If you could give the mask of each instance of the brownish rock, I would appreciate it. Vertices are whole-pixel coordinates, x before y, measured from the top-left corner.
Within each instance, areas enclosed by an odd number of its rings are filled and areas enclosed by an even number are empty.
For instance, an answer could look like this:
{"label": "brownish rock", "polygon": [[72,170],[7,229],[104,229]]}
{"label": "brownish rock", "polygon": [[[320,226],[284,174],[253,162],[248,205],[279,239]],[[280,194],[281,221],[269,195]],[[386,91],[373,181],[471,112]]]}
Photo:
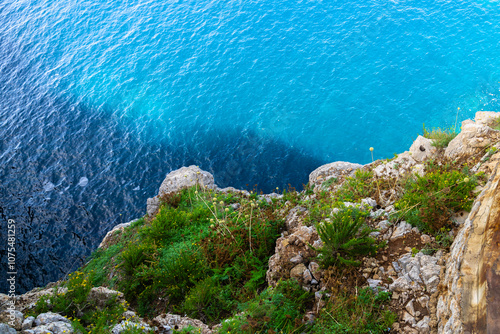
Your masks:
{"label": "brownish rock", "polygon": [[476,200],[472,210],[462,229],[458,234],[450,250],[450,256],[446,262],[446,269],[443,283],[442,292],[439,296],[436,314],[440,333],[500,333],[500,174],[499,165],[497,165],[491,178],[483,191]]}

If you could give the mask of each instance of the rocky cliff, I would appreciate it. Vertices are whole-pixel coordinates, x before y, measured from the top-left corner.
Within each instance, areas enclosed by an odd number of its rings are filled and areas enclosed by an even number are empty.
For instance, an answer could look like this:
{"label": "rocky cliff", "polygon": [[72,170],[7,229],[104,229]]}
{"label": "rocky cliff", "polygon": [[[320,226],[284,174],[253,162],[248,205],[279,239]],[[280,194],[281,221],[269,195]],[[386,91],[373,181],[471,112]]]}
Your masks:
{"label": "rocky cliff", "polygon": [[[500,333],[500,169],[500,131],[496,130],[500,113],[478,112],[474,120],[463,121],[461,131],[444,147],[437,146],[435,139],[418,136],[410,149],[394,158],[365,165],[337,162],[321,166],[309,175],[309,187],[300,193],[291,190],[265,195],[229,188],[219,189],[211,174],[195,166],[185,167],[168,174],[155,197],[148,200],[146,217],[116,227],[106,235],[98,251],[85,267],[65,280],[15,297],[1,295],[0,333],[106,333],[169,333],[176,332],[217,333],[295,332],[426,333]],[[185,312],[192,317],[178,315],[174,312]]]}

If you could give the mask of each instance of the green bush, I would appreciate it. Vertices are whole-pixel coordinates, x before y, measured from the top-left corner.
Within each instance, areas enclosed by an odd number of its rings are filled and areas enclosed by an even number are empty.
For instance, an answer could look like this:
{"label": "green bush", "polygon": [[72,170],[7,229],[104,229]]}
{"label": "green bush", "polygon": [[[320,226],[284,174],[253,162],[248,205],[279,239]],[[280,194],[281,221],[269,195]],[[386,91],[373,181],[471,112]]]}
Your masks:
{"label": "green bush", "polygon": [[347,178],[339,189],[337,190],[336,195],[338,201],[347,202],[356,202],[364,198],[371,197],[376,189],[373,185],[373,171],[366,171],[362,169],[355,170],[355,175]]}
{"label": "green bush", "polygon": [[386,333],[397,319],[397,315],[389,310],[386,306],[390,300],[390,293],[386,292],[379,292],[377,296],[370,288],[360,289],[358,295],[345,293],[333,297],[321,312],[311,331],[314,334],[321,334],[325,333],[340,334],[350,333],[355,334],[369,334]]}
{"label": "green bush", "polygon": [[219,333],[301,333],[306,327],[302,320],[306,307],[312,300],[312,294],[304,291],[300,285],[294,280],[289,280],[279,282],[276,288],[268,288],[255,298],[241,306],[240,310],[243,314],[223,322]]}
{"label": "green bush", "polygon": [[433,141],[432,145],[439,149],[442,149],[447,147],[450,141],[454,139],[458,134],[452,128],[448,129],[434,128],[431,130],[426,129],[424,124],[423,129],[423,135],[425,138],[432,139]]}
{"label": "green bush", "polygon": [[375,243],[377,241],[368,235],[374,231],[366,225],[365,220],[369,213],[354,207],[344,207],[330,216],[330,221],[323,221],[317,224],[317,230],[320,237],[323,242],[323,247],[318,249],[320,261],[323,267],[327,268],[331,266],[360,265],[356,258],[361,255],[375,254],[378,247]]}
{"label": "green bush", "polygon": [[452,214],[461,210],[470,211],[474,198],[473,190],[478,184],[477,175],[468,175],[467,168],[462,171],[452,170],[441,167],[427,173],[424,176],[414,175],[407,180],[403,185],[404,190],[401,198],[395,204],[395,208],[399,210],[397,214],[397,219],[404,219],[412,225],[418,227],[422,232],[435,234],[443,227],[448,227],[452,224],[450,219]]}
{"label": "green bush", "polygon": [[121,321],[123,312],[127,310],[126,304],[120,304],[114,299],[110,299],[107,303],[104,308],[98,308],[88,300],[88,296],[91,289],[92,273],[88,275],[78,271],[71,274],[66,284],[67,293],[59,293],[55,288],[53,294],[44,296],[38,300],[30,314],[34,316],[49,311],[59,313],[73,320],[73,327],[83,333],[109,333],[112,327]]}
{"label": "green bush", "polygon": [[192,288],[186,296],[183,304],[181,308],[181,312],[193,318],[199,319],[207,323],[212,323],[218,319],[222,319],[230,315],[234,309],[235,305],[234,297],[232,296],[233,292],[230,286],[221,286],[217,279],[213,277],[207,277],[207,278],[197,283],[197,285]]}

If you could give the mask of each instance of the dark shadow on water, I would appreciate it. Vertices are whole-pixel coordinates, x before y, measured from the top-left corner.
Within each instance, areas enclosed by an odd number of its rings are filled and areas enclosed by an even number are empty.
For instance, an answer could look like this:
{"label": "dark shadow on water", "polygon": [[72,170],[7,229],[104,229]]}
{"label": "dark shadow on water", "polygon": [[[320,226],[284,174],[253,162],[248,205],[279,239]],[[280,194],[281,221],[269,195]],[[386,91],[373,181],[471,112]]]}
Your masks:
{"label": "dark shadow on water", "polygon": [[[195,140],[185,142],[181,145],[164,142],[149,143],[134,135],[137,125],[133,123],[127,124],[117,119],[109,110],[97,109],[49,96],[40,97],[27,94],[20,97],[4,94],[0,102],[0,124],[7,124],[0,129],[0,206],[1,240],[6,240],[6,226],[8,218],[16,220],[16,244],[17,294],[59,279],[82,264],[85,259],[98,245],[107,231],[115,225],[142,216],[145,212],[147,198],[155,195],[165,175],[172,170],[188,165],[194,164],[213,173],[218,185],[250,189],[256,188],[269,193],[278,186],[282,190],[288,183],[300,190],[311,171],[323,163],[306,153],[269,138],[263,138],[250,131],[239,129],[215,131],[198,134]],[[0,277],[0,292],[6,292],[6,272],[2,270]],[[2,259],[6,259],[6,247],[0,248]],[[17,116],[7,119],[13,113]],[[17,108],[15,113],[9,108]]]}

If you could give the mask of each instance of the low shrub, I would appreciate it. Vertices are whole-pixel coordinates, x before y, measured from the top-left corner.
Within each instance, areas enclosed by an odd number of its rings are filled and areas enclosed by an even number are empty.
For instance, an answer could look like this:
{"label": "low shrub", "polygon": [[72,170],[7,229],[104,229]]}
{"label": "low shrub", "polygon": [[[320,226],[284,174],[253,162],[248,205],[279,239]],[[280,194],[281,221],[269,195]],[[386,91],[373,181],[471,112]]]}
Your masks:
{"label": "low shrub", "polygon": [[323,248],[316,249],[319,253],[320,262],[323,267],[327,268],[331,266],[342,266],[359,265],[360,263],[356,258],[361,255],[374,255],[378,248],[375,239],[368,235],[375,230],[368,227],[365,222],[370,213],[354,207],[343,207],[329,217],[329,221],[325,220],[317,224],[317,228],[318,234],[323,242]]}
{"label": "low shrub", "polygon": [[87,299],[91,289],[92,273],[88,275],[78,271],[71,274],[65,285],[68,290],[66,293],[59,293],[56,287],[52,295],[43,296],[39,299],[36,304],[30,315],[36,316],[38,314],[50,311],[62,314],[73,321],[72,326],[82,333],[110,333],[112,327],[122,320],[122,315],[127,309],[127,303],[118,303],[116,299],[110,299],[107,303],[104,308],[99,308]]}
{"label": "low shrub", "polygon": [[306,329],[306,326],[302,320],[307,305],[312,302],[312,294],[303,290],[301,286],[294,280],[288,280],[279,282],[276,288],[269,287],[258,296],[241,306],[240,310],[243,314],[223,322],[219,333],[300,333]]}
{"label": "low shrub", "polygon": [[387,308],[391,295],[387,292],[380,292],[376,295],[369,287],[360,290],[357,294],[344,293],[333,296],[324,309],[321,310],[320,315],[310,333],[317,334],[329,333],[336,334],[352,333],[355,334],[369,334],[386,333],[397,319],[397,315]]}
{"label": "low shrub", "polygon": [[436,167],[423,176],[413,175],[404,182],[403,186],[404,190],[401,197],[395,204],[395,208],[399,210],[396,217],[399,219],[404,219],[412,225],[418,227],[421,232],[436,234],[441,228],[451,226],[451,214],[463,210],[470,211],[474,198],[473,190],[478,184],[477,175],[469,175],[467,168],[462,171],[454,170],[446,167]]}
{"label": "low shrub", "polygon": [[434,128],[431,130],[426,129],[424,124],[423,129],[423,135],[425,138],[432,139],[433,141],[432,145],[439,149],[443,149],[447,147],[450,141],[454,139],[458,134],[452,128],[448,129]]}
{"label": "low shrub", "polygon": [[371,197],[374,193],[376,189],[373,185],[373,171],[366,171],[362,169],[357,169],[353,177],[347,177],[344,182],[337,191],[335,195],[338,201],[345,202],[357,202],[364,198]]}

